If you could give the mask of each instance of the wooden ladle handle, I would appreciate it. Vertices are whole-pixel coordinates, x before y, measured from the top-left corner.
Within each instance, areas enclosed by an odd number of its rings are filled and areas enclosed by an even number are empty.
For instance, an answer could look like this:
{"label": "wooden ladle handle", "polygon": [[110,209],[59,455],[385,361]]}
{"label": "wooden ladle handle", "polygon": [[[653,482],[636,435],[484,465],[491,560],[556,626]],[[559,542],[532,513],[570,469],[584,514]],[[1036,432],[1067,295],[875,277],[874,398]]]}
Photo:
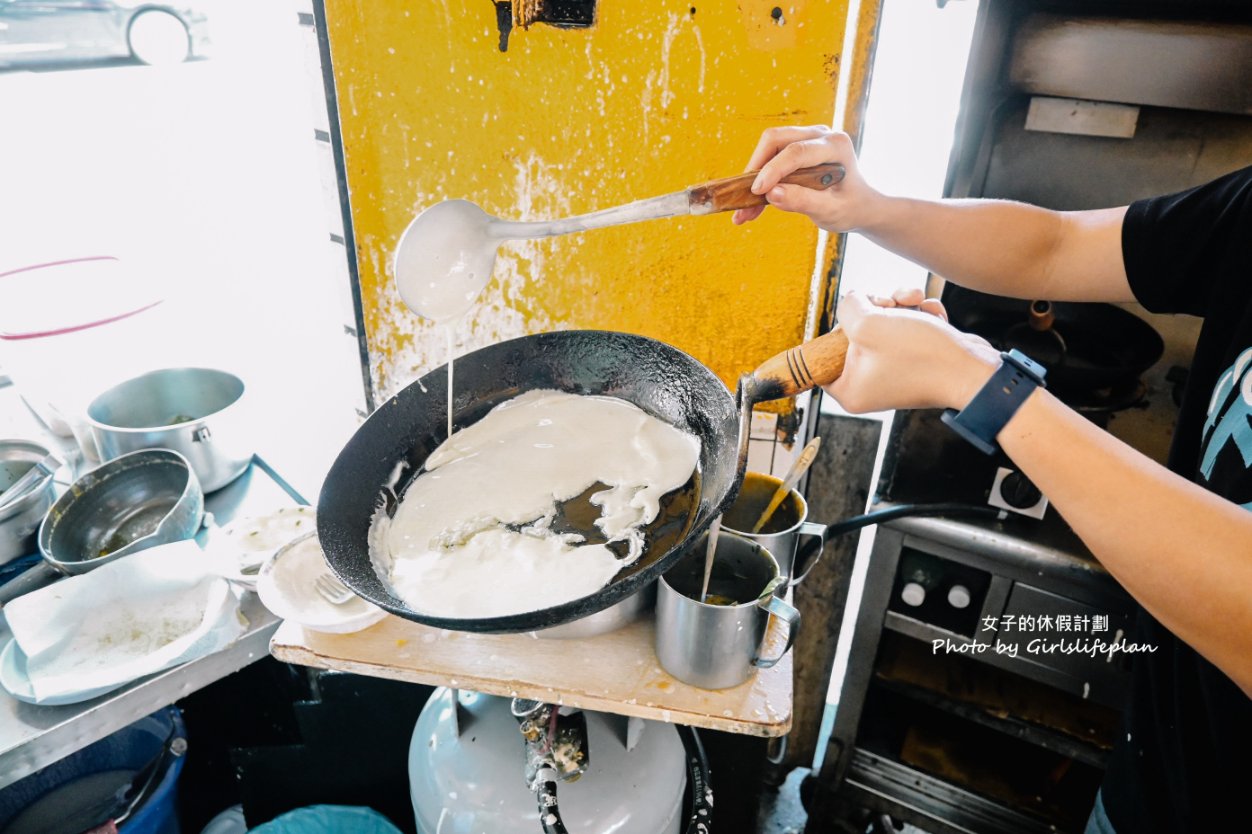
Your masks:
{"label": "wooden ladle handle", "polygon": [[836,326],[831,332],[776,355],[759,366],[753,373],[753,389],[751,397],[753,402],[763,402],[792,396],[815,387],[829,385],[842,375],[849,345],[848,338],[840,326]]}
{"label": "wooden ladle handle", "polygon": [[[756,170],[738,176],[716,180],[693,186],[687,190],[692,214],[705,214],[767,205],[766,196],[752,193],[751,186],[757,175]],[[825,163],[820,165],[799,169],[783,178],[780,182],[799,185],[818,190],[824,190],[842,181],[846,173],[844,166],[838,163]]]}

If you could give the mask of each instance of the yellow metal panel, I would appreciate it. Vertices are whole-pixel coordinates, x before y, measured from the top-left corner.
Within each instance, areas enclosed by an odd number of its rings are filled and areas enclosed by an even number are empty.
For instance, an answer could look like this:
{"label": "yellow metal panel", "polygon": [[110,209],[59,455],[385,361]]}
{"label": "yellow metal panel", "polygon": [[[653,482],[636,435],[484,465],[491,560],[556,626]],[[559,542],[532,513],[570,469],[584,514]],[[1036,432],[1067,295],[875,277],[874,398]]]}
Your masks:
{"label": "yellow metal panel", "polygon": [[[682,0],[601,0],[593,28],[560,29],[540,24],[512,31],[507,52],[500,52],[495,6],[487,0],[325,0],[373,381],[384,397],[445,360],[443,335],[405,310],[393,288],[390,259],[403,228],[420,210],[444,198],[468,198],[504,219],[544,219],[607,207],[739,172],[765,126],[832,121],[848,0],[797,0],[777,7],[773,2]],[[456,330],[457,353],[523,334],[562,328],[600,328],[634,332],[664,340],[698,357],[727,381],[802,337],[815,265],[827,274],[829,255],[818,258],[816,229],[804,218],[771,212],[746,228],[733,227],[727,215],[669,220],[505,247],[480,305]]]}

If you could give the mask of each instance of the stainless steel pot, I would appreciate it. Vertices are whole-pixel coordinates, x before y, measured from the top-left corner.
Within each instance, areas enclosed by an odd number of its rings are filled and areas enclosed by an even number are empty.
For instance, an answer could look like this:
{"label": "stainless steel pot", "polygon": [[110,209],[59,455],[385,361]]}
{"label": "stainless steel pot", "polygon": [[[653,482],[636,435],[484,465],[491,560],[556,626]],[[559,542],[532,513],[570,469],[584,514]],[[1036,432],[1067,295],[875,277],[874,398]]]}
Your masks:
{"label": "stainless steel pot", "polygon": [[87,415],[102,460],[111,460],[132,451],[155,448],[173,449],[188,460],[205,492],[212,492],[228,484],[245,471],[253,456],[241,415],[240,403],[245,391],[244,383],[236,376],[219,370],[199,368],[170,368],[150,372],[117,385],[96,397],[87,408]]}
{"label": "stainless steel pot", "polygon": [[[0,510],[0,564],[6,563],[17,557],[36,552],[36,533],[44,516],[52,505],[55,497],[52,477],[48,476],[44,483],[16,502]],[[35,443],[19,440],[0,440],[0,494],[20,478],[37,462],[45,457],[49,450]]]}

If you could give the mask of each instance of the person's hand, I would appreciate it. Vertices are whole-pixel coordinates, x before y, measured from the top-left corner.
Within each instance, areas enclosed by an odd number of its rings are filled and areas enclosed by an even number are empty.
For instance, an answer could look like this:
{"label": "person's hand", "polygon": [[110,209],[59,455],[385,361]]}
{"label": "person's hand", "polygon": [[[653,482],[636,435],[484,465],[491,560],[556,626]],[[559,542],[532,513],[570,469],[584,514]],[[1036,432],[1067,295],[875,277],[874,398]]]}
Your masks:
{"label": "person's hand", "polygon": [[924,299],[921,289],[899,290],[889,298],[870,298],[858,293],[849,293],[842,298],[837,311],[840,324],[850,341],[843,374],[825,389],[850,413],[860,413],[893,409],[930,408],[964,408],[1000,364],[999,352],[979,337],[959,331],[948,324],[946,311],[937,299]]}
{"label": "person's hand", "polygon": [[[851,141],[847,134],[822,126],[769,128],[765,130],[747,166],[748,171],[761,169],[752,187],[753,193],[765,195],[770,205],[784,210],[805,214],[820,227],[832,232],[845,232],[863,227],[870,219],[875,207],[882,196],[867,184],[861,175]],[[798,169],[829,162],[841,163],[846,171],[843,181],[824,190],[818,190],[791,184],[780,184],[781,179]],[[735,211],[733,221],[737,224],[749,222],[765,211],[763,206]]]}

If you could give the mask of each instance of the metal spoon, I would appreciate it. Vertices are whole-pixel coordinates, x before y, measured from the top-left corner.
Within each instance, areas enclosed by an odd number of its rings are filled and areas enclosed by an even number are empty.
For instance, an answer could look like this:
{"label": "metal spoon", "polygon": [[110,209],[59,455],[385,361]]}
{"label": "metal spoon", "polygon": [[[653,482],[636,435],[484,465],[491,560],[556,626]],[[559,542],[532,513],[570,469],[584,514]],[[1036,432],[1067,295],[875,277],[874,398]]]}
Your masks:
{"label": "metal spoon", "polygon": [[[499,245],[506,240],[537,239],[648,220],[687,215],[701,215],[767,204],[764,196],[750,192],[756,171],[737,176],[708,182],[685,190],[587,214],[551,221],[529,222],[506,221],[488,214],[469,200],[450,200],[428,207],[412,221],[401,236],[393,261],[396,286],[406,305],[417,314],[437,322],[455,320],[467,312],[490,279]],[[782,182],[822,190],[841,182],[845,174],[845,168],[836,162],[797,170]]]}
{"label": "metal spoon", "polygon": [[779,486],[751,531],[752,534],[757,534],[769,520],[785,498],[811,465],[815,459],[820,448],[821,437],[814,437],[804,448]]}

